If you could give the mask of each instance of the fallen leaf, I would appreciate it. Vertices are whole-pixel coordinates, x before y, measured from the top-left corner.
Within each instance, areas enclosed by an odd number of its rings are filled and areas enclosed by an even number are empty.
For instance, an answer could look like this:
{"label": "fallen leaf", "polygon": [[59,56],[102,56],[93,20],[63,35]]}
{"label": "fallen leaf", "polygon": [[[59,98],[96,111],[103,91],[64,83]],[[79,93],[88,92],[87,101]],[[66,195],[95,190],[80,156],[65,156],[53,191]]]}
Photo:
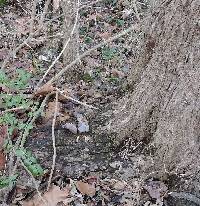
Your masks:
{"label": "fallen leaf", "polygon": [[[45,116],[44,116],[46,120],[47,120],[51,119],[54,115],[56,104],[56,103],[54,100],[53,102],[49,102],[47,107],[45,111]],[[57,104],[58,106],[57,111],[59,114],[60,109],[61,105],[60,107],[61,103],[57,102],[59,103]]]}
{"label": "fallen leaf", "polygon": [[133,9],[125,9],[121,12],[124,13],[122,15],[123,19],[127,18],[128,17],[133,13]]}
{"label": "fallen leaf", "polygon": [[96,21],[97,14],[88,14],[88,20],[95,20]]}
{"label": "fallen leaf", "polygon": [[164,195],[165,195],[168,189],[166,185],[163,182],[159,181],[148,181],[144,187],[145,191],[146,189],[148,193],[149,193],[150,197],[155,199],[158,200],[162,200]]}
{"label": "fallen leaf", "polygon": [[78,125],[78,129],[79,133],[82,133],[89,132],[89,127],[88,122],[79,122]]}
{"label": "fallen leaf", "polygon": [[124,181],[117,181],[113,184],[113,188],[116,190],[124,190],[124,189],[126,186],[126,182]]}
{"label": "fallen leaf", "polygon": [[63,112],[59,114],[58,119],[60,122],[65,122],[70,119],[70,117],[69,113],[65,112]]}
{"label": "fallen leaf", "polygon": [[75,112],[74,114],[77,119],[78,123],[78,129],[79,133],[82,133],[89,132],[89,125],[87,120],[82,114]]}
{"label": "fallen leaf", "polygon": [[40,55],[39,58],[39,60],[49,62],[50,61],[48,57],[43,55]]}
{"label": "fallen leaf", "polygon": [[7,126],[3,125],[1,126],[0,127],[0,150],[4,149],[3,148],[3,145],[5,140],[7,136]]}
{"label": "fallen leaf", "polygon": [[63,127],[63,128],[67,129],[74,134],[77,134],[77,128],[75,124],[71,123],[67,123],[61,127]]}
{"label": "fallen leaf", "polygon": [[102,32],[104,33],[99,33],[99,36],[104,39],[107,39],[111,37],[111,33],[107,32]]}
{"label": "fallen leaf", "polygon": [[0,60],[1,60],[5,59],[9,52],[9,50],[4,48],[0,49]]}
{"label": "fallen leaf", "polygon": [[88,67],[87,67],[83,69],[86,70],[88,68],[88,70],[91,70],[91,68],[96,67],[100,67],[101,65],[99,61],[98,63],[98,60],[94,58],[90,57],[86,57],[88,58],[85,58],[85,61]]}
{"label": "fallen leaf", "polygon": [[45,206],[44,200],[46,201],[46,205],[51,206],[55,206],[59,203],[67,199],[70,192],[70,189],[68,188],[60,189],[60,187],[58,186],[53,185],[48,192],[44,193],[42,196],[43,200],[37,195],[32,198],[31,200],[27,201],[23,201],[22,204],[24,206]]}
{"label": "fallen leaf", "polygon": [[4,155],[3,151],[0,151],[0,171],[5,169],[6,159],[5,155]]}
{"label": "fallen leaf", "polygon": [[123,72],[116,69],[112,69],[111,74],[112,72],[112,76],[119,78],[123,78],[125,75]]}
{"label": "fallen leaf", "polygon": [[0,171],[4,169],[5,169],[6,159],[6,157],[3,151],[3,145],[5,140],[7,136],[7,126],[3,125],[1,126],[0,127]]}
{"label": "fallen leaf", "polygon": [[47,94],[52,92],[56,90],[55,89],[51,84],[46,84],[44,85],[40,88],[34,93],[34,96],[42,96],[47,95]]}
{"label": "fallen leaf", "polygon": [[93,185],[86,183],[82,181],[78,181],[76,184],[77,189],[83,194],[85,195],[94,196],[96,192],[96,190],[94,184]]}

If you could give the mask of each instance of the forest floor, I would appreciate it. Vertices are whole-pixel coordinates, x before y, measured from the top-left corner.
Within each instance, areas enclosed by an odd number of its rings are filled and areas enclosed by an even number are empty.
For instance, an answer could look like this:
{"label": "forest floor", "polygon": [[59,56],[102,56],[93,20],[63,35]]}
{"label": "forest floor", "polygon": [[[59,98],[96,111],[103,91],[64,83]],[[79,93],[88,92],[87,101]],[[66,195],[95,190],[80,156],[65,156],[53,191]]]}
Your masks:
{"label": "forest floor", "polygon": [[[0,162],[0,167],[3,178],[0,183],[2,190],[2,204],[13,205],[36,206],[45,205],[44,200],[51,205],[74,205],[78,206],[95,205],[117,205],[121,206],[138,205],[152,206],[157,205],[171,205],[166,194],[179,182],[175,178],[166,182],[146,177],[141,172],[141,168],[145,167],[145,161],[151,161],[151,157],[146,154],[143,142],[130,143],[128,138],[119,148],[115,146],[115,134],[108,136],[104,129],[113,113],[119,98],[123,97],[129,89],[127,80],[134,56],[134,49],[139,42],[140,37],[133,33],[128,33],[99,48],[77,62],[73,69],[78,72],[73,82],[66,82],[67,73],[63,74],[56,83],[42,87],[35,92],[36,87],[46,71],[50,67],[61,51],[64,40],[62,11],[58,8],[56,12],[48,12],[41,23],[41,18],[44,5],[37,5],[35,17],[32,13],[32,3],[24,1],[12,1],[14,2],[2,4],[0,10],[0,35],[1,39],[0,46],[0,65],[2,69],[0,73],[0,108],[2,112],[0,138],[1,149]],[[110,38],[140,21],[148,7],[143,1],[138,1],[136,6],[127,1],[106,0],[89,5],[93,1],[82,2],[81,8],[79,12],[78,26],[79,30],[77,40],[80,46],[77,52],[77,57],[101,42],[105,42]],[[45,103],[44,110],[40,116],[36,118],[26,138],[23,146],[16,152],[22,130],[26,131],[26,125],[29,117],[33,117],[37,109],[42,103],[45,96],[50,93],[52,94]],[[45,83],[57,74],[64,66],[62,57],[55,62],[43,83]],[[12,152],[8,149],[8,145],[15,148]],[[16,118],[17,123],[7,121]],[[8,141],[8,135],[10,143],[5,146],[5,141]],[[48,190],[49,177],[52,181]],[[31,114],[30,108],[36,108]],[[54,172],[51,178],[52,165]],[[29,98],[22,98],[23,94]],[[39,163],[34,162],[36,157]],[[16,157],[21,158],[18,162]],[[4,96],[9,94],[10,98]],[[9,174],[10,178],[5,179]],[[5,114],[9,114],[6,119]]]}

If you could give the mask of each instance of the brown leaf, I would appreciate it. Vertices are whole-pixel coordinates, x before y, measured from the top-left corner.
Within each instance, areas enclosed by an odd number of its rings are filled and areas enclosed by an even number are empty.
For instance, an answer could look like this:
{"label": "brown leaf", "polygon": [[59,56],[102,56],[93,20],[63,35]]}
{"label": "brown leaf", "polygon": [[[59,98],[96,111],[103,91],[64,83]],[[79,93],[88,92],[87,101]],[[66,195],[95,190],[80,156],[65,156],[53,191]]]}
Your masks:
{"label": "brown leaf", "polygon": [[76,184],[77,189],[83,194],[85,195],[85,194],[90,196],[94,196],[96,192],[95,186],[87,183],[81,182],[83,181],[78,181]]}
{"label": "brown leaf", "polygon": [[0,84],[0,94],[1,92],[5,92],[9,93],[10,89],[9,91],[9,88],[2,84]]}
{"label": "brown leaf", "polygon": [[2,150],[0,153],[0,171],[4,169],[5,169],[6,159],[5,155],[4,154]]}
{"label": "brown leaf", "polygon": [[97,59],[93,58],[88,56],[88,58],[87,56],[84,60],[86,63],[88,67],[84,68],[84,70],[88,69],[89,72],[91,70],[91,68],[96,67],[100,67],[101,65],[98,61]]}
{"label": "brown leaf", "polygon": [[65,112],[64,112],[60,113],[60,115],[58,116],[58,120],[61,122],[65,122],[70,119],[70,117],[69,113]]}
{"label": "brown leaf", "polygon": [[2,150],[4,141],[6,139],[7,135],[7,126],[3,125],[1,126],[0,127],[0,150]]}
{"label": "brown leaf", "polygon": [[[51,206],[55,206],[59,203],[67,199],[67,197],[69,194],[69,188],[60,189],[60,187],[58,186],[53,185],[48,192],[44,193],[42,196],[44,200],[45,200],[47,204],[45,205]],[[38,195],[35,195],[31,200],[27,201],[23,201],[22,204],[24,206],[44,206],[45,204]]]}
{"label": "brown leaf", "polygon": [[104,33],[99,33],[99,36],[104,39],[107,39],[111,37],[111,33],[107,32],[102,32]]}
{"label": "brown leaf", "polygon": [[46,84],[44,85],[40,88],[34,93],[34,96],[42,96],[47,95],[47,94],[52,92],[56,90],[55,89],[51,84]]}
{"label": "brown leaf", "polygon": [[[49,102],[48,105],[47,109],[45,111],[45,119],[49,120],[50,119],[54,116],[55,109],[56,105],[56,103],[54,100],[53,102]],[[58,106],[57,111],[59,114],[60,108],[60,104],[58,101]]]}
{"label": "brown leaf", "polygon": [[89,21],[90,20],[95,20],[96,21],[98,17],[99,20],[102,16],[102,15],[98,13],[94,13],[92,14],[88,14],[87,16]]}
{"label": "brown leaf", "polygon": [[112,71],[111,71],[113,76],[115,77],[122,78],[126,75],[123,73],[123,72],[116,69],[112,69]]}
{"label": "brown leaf", "polygon": [[122,181],[116,181],[113,186],[114,189],[117,190],[124,190],[124,189],[126,186],[126,182]]}

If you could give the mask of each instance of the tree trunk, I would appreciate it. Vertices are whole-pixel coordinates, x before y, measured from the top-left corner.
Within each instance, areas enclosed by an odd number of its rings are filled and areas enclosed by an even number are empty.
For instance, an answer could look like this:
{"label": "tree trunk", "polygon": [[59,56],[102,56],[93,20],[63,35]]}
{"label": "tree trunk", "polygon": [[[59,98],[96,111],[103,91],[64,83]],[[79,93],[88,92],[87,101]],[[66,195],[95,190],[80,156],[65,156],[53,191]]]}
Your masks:
{"label": "tree trunk", "polygon": [[[77,12],[77,5],[76,1],[72,0],[67,0],[69,1],[63,1],[62,4],[62,8],[64,16],[64,29],[63,27],[64,35],[63,48],[65,47],[70,37],[70,40],[65,49],[63,55],[63,60],[64,66],[66,66],[72,62],[77,57],[78,49],[78,43],[77,38],[78,30],[77,32],[78,26],[74,24],[76,24]],[[66,79],[68,83],[72,80],[74,76],[73,67],[66,73]]]}
{"label": "tree trunk", "polygon": [[148,17],[143,25],[144,37],[139,47],[132,69],[130,77],[130,84],[132,89],[129,95],[124,98],[119,105],[119,109],[115,113],[115,117],[108,128],[118,134],[119,142],[127,138],[131,138],[148,143],[147,148],[151,143],[154,147],[153,159],[154,161],[153,170],[161,170],[162,174],[166,172],[174,172],[189,175],[199,171],[199,161],[200,155],[199,151],[200,141],[200,85],[199,30],[198,22],[200,15],[199,0],[162,0],[160,3]]}

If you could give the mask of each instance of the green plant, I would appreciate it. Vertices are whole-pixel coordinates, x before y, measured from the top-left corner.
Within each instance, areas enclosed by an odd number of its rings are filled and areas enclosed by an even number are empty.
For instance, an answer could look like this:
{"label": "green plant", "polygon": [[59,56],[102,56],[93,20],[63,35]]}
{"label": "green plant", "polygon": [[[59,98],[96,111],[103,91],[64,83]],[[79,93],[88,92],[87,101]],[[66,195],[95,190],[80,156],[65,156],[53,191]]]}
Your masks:
{"label": "green plant", "polygon": [[80,26],[79,33],[81,36],[87,35],[85,34],[88,32],[88,28],[86,26],[82,26],[81,28]]}
{"label": "green plant", "polygon": [[[8,134],[10,137],[15,129],[17,129],[19,140],[21,137],[21,146],[19,141],[17,145],[13,145],[11,139],[6,139],[4,143],[4,150],[8,153],[14,151],[15,155],[19,158],[33,175],[34,176],[38,176],[43,174],[43,170],[34,157],[30,152],[24,149],[22,144],[23,138],[22,139],[23,134],[29,132],[33,127],[32,123],[28,120],[32,118],[37,114],[37,111],[39,103],[33,100],[25,94],[31,77],[31,74],[22,69],[17,69],[15,75],[11,76],[7,75],[4,71],[0,70],[0,85],[3,85],[0,97],[0,106],[3,111],[0,117],[0,125],[7,125],[8,129]],[[0,181],[0,186],[8,184],[9,180],[10,181],[14,179],[9,179],[3,178],[2,183]],[[19,113],[18,110],[22,110]]]}
{"label": "green plant", "polygon": [[110,82],[114,84],[120,83],[119,82],[119,78],[115,77],[109,77],[109,82]]}
{"label": "green plant", "polygon": [[6,0],[0,0],[0,6],[3,6],[6,2]]}
{"label": "green plant", "polygon": [[88,36],[84,38],[84,42],[87,44],[90,44],[92,42],[92,38]]}
{"label": "green plant", "polygon": [[98,77],[96,78],[100,77],[102,70],[100,67],[98,67],[96,68],[94,73],[95,77]]}
{"label": "green plant", "polygon": [[116,49],[114,48],[104,47],[103,49],[102,47],[101,54],[102,54],[102,58],[105,60],[110,60],[114,58],[114,57],[118,55]]}
{"label": "green plant", "polygon": [[123,19],[116,19],[115,21],[117,26],[120,27],[124,26],[125,22]]}
{"label": "green plant", "polygon": [[37,159],[35,158],[31,152],[32,151],[29,151],[25,149],[17,149],[16,152],[17,157],[20,157],[22,161],[27,168],[31,173],[34,176],[40,176],[44,174],[44,171],[41,166],[37,163]]}
{"label": "green plant", "polygon": [[[10,78],[2,71],[0,71],[0,84],[4,85],[4,86],[7,90],[11,91],[11,93],[5,92],[0,96],[0,100],[2,109],[7,110],[11,110],[17,108],[22,109],[28,112],[27,116],[32,117],[37,108],[38,104],[39,103],[33,101],[24,94],[23,95],[24,90],[26,90],[28,86],[28,83],[31,77],[31,74],[21,69],[17,69],[15,77]],[[7,125],[9,134],[11,135],[14,129],[17,128],[20,130],[26,129],[24,128],[28,127],[32,127],[33,126],[26,123],[26,119],[20,119],[16,113],[11,111],[12,112],[8,112],[2,113],[4,114],[0,116],[0,125],[3,124]]]}
{"label": "green plant", "polygon": [[16,174],[17,175],[13,175],[8,177],[2,176],[0,179],[0,189],[7,187],[10,187],[8,186],[12,187],[15,183],[17,179],[18,175]]}

